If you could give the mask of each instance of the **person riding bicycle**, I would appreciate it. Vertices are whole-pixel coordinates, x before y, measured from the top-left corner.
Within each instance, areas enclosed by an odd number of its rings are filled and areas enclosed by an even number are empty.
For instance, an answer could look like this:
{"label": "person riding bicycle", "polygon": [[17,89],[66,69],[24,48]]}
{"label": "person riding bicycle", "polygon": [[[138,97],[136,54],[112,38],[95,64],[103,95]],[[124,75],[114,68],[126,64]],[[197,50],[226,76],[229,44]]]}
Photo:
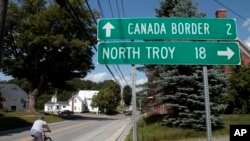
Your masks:
{"label": "person riding bicycle", "polygon": [[37,119],[39,120],[34,121],[33,125],[30,131],[30,135],[36,137],[34,138],[38,140],[36,141],[42,141],[42,134],[45,127],[49,133],[50,131],[51,133],[51,130],[47,123],[44,119],[44,116],[42,115]]}

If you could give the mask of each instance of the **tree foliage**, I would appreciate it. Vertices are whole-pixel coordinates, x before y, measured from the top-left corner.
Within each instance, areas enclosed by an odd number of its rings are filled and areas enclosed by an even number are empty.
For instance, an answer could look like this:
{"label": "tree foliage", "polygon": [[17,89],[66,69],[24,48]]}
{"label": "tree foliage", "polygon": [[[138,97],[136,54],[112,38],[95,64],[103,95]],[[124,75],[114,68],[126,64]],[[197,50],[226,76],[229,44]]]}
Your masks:
{"label": "tree foliage", "polygon": [[250,113],[250,88],[249,90],[250,80],[249,76],[250,74],[250,66],[237,66],[233,68],[232,67],[232,72],[230,76],[229,83],[230,81],[229,93],[227,99],[229,104],[227,110],[228,113],[245,114],[246,114]]}
{"label": "tree foliage", "polygon": [[128,85],[126,85],[123,89],[123,96],[124,102],[127,106],[131,105],[132,93],[132,88]]}
{"label": "tree foliage", "polygon": [[203,17],[206,15],[203,12],[199,13],[197,11],[198,4],[196,2],[195,4],[191,1],[193,0],[167,0],[160,3],[160,8],[158,9],[156,9],[157,16],[160,17]]}
{"label": "tree foliage", "polygon": [[101,111],[101,112],[112,113],[117,107],[118,106],[121,99],[121,90],[119,85],[112,80],[107,80],[102,83],[104,84],[97,95],[93,97],[91,105],[94,107],[99,107]]}
{"label": "tree foliage", "polygon": [[[49,85],[59,88],[64,86],[66,80],[70,80],[74,78],[85,77],[88,72],[92,69],[94,69],[92,62],[93,53],[90,47],[90,42],[80,27],[84,26],[88,32],[89,36],[93,39],[95,38],[95,30],[94,21],[89,17],[90,13],[86,9],[83,1],[79,1],[79,3],[69,1],[77,13],[76,14],[81,15],[79,19],[82,23],[82,26],[79,25],[67,10],[56,5],[49,3],[45,0],[24,0],[16,1],[12,0],[9,4],[7,19],[7,24],[4,48],[3,71],[6,74],[18,79],[25,79],[30,83],[29,98],[29,111],[35,111],[37,97],[43,93]],[[86,17],[82,16],[84,12]]]}
{"label": "tree foliage", "polygon": [[[186,128],[190,128],[200,130],[205,130],[206,126],[205,113],[205,109],[204,90],[203,79],[202,66],[169,65],[168,66],[160,65],[149,65],[145,66],[148,70],[149,81],[147,85],[149,90],[153,93],[154,101],[153,105],[166,104],[167,106],[166,117],[163,119],[162,124],[165,125]],[[227,77],[221,68],[217,67],[208,67],[209,92],[210,98],[211,113],[212,117],[211,117],[213,129],[221,127],[221,118],[225,108],[225,94],[227,86]],[[157,15],[159,17],[203,17],[206,15],[203,13],[197,13],[197,5],[192,3],[192,0],[169,0],[161,3],[160,9],[156,9]]]}
{"label": "tree foliage", "polygon": [[[205,110],[204,90],[202,66],[194,66],[190,67],[186,66],[181,66],[174,69],[165,68],[167,70],[161,73],[159,79],[154,82],[160,84],[161,89],[155,96],[160,98],[157,98],[156,102],[161,103],[167,103],[168,112],[166,117],[163,121],[163,125],[165,125],[204,130],[206,129]],[[222,114],[226,108],[225,101],[227,81],[226,80],[227,78],[222,69],[216,69],[211,67],[208,70],[209,92],[211,112],[212,118],[211,117],[213,129],[221,127],[221,122]]]}

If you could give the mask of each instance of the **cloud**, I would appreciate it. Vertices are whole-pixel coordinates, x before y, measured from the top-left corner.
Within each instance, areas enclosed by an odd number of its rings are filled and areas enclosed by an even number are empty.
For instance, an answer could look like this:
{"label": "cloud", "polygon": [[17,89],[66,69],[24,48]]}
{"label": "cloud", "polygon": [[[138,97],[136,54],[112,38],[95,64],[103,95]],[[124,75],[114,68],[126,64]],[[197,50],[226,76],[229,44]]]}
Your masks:
{"label": "cloud", "polygon": [[247,27],[250,32],[250,18],[247,19],[247,21],[246,19],[242,25],[243,27]]}
{"label": "cloud", "polygon": [[143,84],[147,82],[148,81],[147,78],[143,78],[136,80],[136,82],[137,86],[139,84]]}
{"label": "cloud", "polygon": [[94,82],[103,82],[103,81],[108,79],[108,74],[105,72],[100,72],[102,73],[91,74],[87,75],[84,79],[85,80],[90,80]]}
{"label": "cloud", "polygon": [[[103,82],[105,80],[113,80],[115,81],[113,77],[109,77],[111,76],[109,75],[105,72],[100,72],[102,73],[96,73],[87,75],[84,79],[85,80],[89,80],[95,82]],[[129,76],[125,76],[124,79],[127,81],[125,81],[120,77],[116,75],[115,78],[116,76],[117,81],[119,81],[119,83],[121,86],[121,88],[124,88],[125,85],[127,85],[131,86],[132,84],[131,78]],[[144,78],[140,78],[138,79],[137,77],[136,81],[136,85],[143,84],[147,82],[147,78],[146,77]],[[139,89],[135,90],[138,91],[139,91]]]}
{"label": "cloud", "polygon": [[250,47],[250,37],[248,37],[244,42]]}
{"label": "cloud", "polygon": [[[119,84],[121,86],[121,88],[124,88],[127,85],[131,86],[132,83],[131,78],[129,76],[124,76],[124,79],[116,75],[115,77],[116,77],[116,80],[113,77],[111,79],[115,81],[117,80],[119,82]],[[125,79],[125,80],[124,79]]]}
{"label": "cloud", "polygon": [[8,81],[12,79],[14,78],[10,76],[8,76],[6,75],[1,72],[0,73],[0,80],[3,81]]}

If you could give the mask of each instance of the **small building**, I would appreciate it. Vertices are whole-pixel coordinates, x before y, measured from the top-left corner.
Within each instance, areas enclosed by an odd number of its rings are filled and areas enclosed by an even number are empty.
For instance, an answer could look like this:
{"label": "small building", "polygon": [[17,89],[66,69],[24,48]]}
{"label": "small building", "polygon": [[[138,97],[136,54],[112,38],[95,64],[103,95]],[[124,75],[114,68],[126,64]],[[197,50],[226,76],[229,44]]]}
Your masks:
{"label": "small building", "polygon": [[66,110],[70,110],[70,106],[68,102],[69,101],[57,101],[57,95],[53,95],[55,96],[52,96],[51,101],[45,103],[44,106],[44,112],[53,113],[57,114],[59,111]]}
{"label": "small building", "polygon": [[0,109],[2,109],[12,111],[25,111],[27,107],[28,103],[28,94],[17,85],[15,84],[0,84],[0,100],[1,98],[0,105]]}
{"label": "small building", "polygon": [[91,105],[93,96],[98,94],[99,92],[100,91],[90,90],[80,90],[77,95],[72,96],[69,100],[69,105],[71,105],[73,113],[74,112],[98,112],[99,109],[97,108],[92,107]]}
{"label": "small building", "polygon": [[52,96],[51,101],[45,103],[44,106],[44,112],[53,113],[57,114],[60,111],[65,110],[69,110],[75,113],[90,112],[98,112],[98,108],[95,108],[91,106],[92,99],[94,95],[97,95],[99,91],[87,90],[80,90],[77,94],[73,96],[67,101],[57,101],[57,95]]}

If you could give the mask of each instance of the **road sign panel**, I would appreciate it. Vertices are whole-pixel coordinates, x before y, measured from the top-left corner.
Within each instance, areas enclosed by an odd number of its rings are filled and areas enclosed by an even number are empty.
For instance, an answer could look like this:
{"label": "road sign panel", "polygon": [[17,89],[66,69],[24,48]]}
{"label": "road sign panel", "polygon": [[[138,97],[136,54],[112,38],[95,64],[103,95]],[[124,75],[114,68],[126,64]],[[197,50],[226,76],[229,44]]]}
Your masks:
{"label": "road sign panel", "polygon": [[102,42],[98,44],[98,62],[101,64],[161,64],[184,65],[238,65],[241,63],[240,59],[240,55],[239,46],[237,42]]}
{"label": "road sign panel", "polygon": [[235,40],[237,36],[236,25],[235,19],[223,18],[124,18],[120,19],[102,19],[98,21],[98,25],[97,36],[98,40],[150,40],[161,39],[165,40],[170,39],[188,39],[201,40],[205,39],[218,40],[224,40],[222,39],[231,40]]}

